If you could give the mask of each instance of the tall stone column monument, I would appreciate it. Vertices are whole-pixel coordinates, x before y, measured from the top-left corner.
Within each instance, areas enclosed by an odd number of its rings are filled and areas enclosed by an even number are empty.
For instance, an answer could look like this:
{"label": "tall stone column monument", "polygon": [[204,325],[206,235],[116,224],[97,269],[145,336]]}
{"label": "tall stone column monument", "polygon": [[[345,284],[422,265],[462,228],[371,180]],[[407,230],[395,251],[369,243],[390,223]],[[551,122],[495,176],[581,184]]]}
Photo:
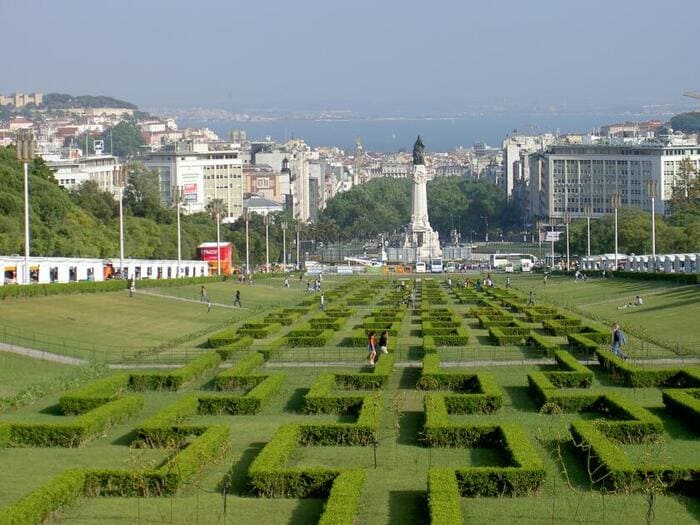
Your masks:
{"label": "tall stone column monument", "polygon": [[413,147],[413,156],[412,177],[413,181],[412,196],[412,208],[411,223],[408,225],[403,249],[412,251],[414,261],[421,260],[427,262],[432,258],[442,257],[438,233],[433,230],[430,224],[428,214],[426,185],[428,177],[425,165],[424,152],[424,146],[419,135]]}

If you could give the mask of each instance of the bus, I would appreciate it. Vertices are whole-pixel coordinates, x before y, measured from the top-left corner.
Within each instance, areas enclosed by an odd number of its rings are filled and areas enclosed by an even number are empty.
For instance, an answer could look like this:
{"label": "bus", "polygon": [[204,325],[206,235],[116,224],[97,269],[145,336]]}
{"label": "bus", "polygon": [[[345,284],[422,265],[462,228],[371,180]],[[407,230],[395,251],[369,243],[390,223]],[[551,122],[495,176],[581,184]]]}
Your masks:
{"label": "bus", "polygon": [[443,271],[443,259],[441,258],[435,258],[433,259],[432,259],[430,265],[431,263],[430,269],[431,273],[442,273]]}
{"label": "bus", "polygon": [[537,261],[537,257],[531,254],[511,253],[498,253],[490,255],[490,264],[493,269],[502,270],[513,269],[509,271],[520,271],[527,272],[531,271]]}

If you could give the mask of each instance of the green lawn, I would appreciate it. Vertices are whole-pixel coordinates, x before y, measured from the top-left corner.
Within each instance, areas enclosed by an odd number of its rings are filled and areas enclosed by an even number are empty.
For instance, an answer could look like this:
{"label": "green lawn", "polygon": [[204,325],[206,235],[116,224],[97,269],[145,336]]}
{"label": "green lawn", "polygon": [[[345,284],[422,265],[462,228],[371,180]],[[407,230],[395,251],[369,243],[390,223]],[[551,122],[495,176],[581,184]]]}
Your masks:
{"label": "green lawn", "polygon": [[69,379],[76,375],[76,367],[22,356],[6,352],[0,352],[0,398],[13,396],[32,386],[53,384],[60,385],[61,381]]}
{"label": "green lawn", "polygon": [[[26,299],[10,299],[3,301],[3,317],[0,323],[0,340],[22,346],[66,355],[103,361],[117,361],[128,358],[138,352],[184,346],[194,347],[205,334],[259,315],[269,308],[295,304],[304,293],[299,286],[286,289],[277,280],[251,286],[237,286],[230,282],[212,283],[206,286],[207,292],[213,302],[222,304],[228,307],[215,306],[208,313],[206,304],[199,302],[200,286],[196,285],[160,289],[156,288],[146,289],[130,298],[127,291],[107,293],[51,296]],[[240,289],[244,309],[232,308],[236,289]]]}
{"label": "green lawn", "polygon": [[[526,293],[532,289],[538,301],[566,307],[590,317],[607,323],[618,322],[626,332],[653,341],[660,341],[672,348],[677,346],[689,353],[700,357],[700,324],[691,321],[700,319],[700,285],[678,285],[670,282],[596,278],[577,282],[572,277],[552,276],[544,287],[541,276],[516,275],[512,277],[513,286]],[[633,301],[637,294],[645,300],[642,306],[630,308],[619,308]],[[497,284],[503,284],[506,276],[496,275]]]}
{"label": "green lawn", "polygon": [[[258,415],[192,416],[186,422],[198,425],[227,425],[230,429],[229,446],[223,460],[207,464],[202,474],[173,497],[133,498],[107,497],[81,499],[77,504],[58,513],[55,520],[62,523],[217,523],[300,524],[315,523],[323,511],[324,499],[261,498],[253,496],[247,483],[248,467],[283,423],[353,423],[352,416],[304,414],[304,397],[321,373],[365,371],[366,350],[342,346],[342,341],[393,288],[387,287],[374,293],[368,306],[352,306],[355,312],[325,348],[281,348],[261,371],[285,374],[284,384]],[[286,466],[360,468],[367,474],[355,523],[369,525],[427,523],[427,474],[430,467],[472,467],[507,464],[499,449],[429,448],[422,441],[424,395],[415,385],[421,374],[422,345],[419,310],[407,312],[389,346],[401,363],[393,369],[382,395],[383,407],[377,447],[300,446],[288,460]],[[492,373],[503,394],[503,407],[491,415],[451,415],[452,423],[514,423],[521,426],[546,468],[546,480],[538,493],[527,497],[461,498],[464,523],[645,523],[646,501],[640,494],[605,494],[591,485],[585,463],[577,454],[568,431],[570,423],[580,418],[595,419],[595,414],[541,415],[529,392],[527,373],[552,367],[531,363],[520,366],[470,366],[468,371]],[[188,392],[211,389],[210,376],[205,375],[180,392],[144,392],[145,405],[141,413],[109,430],[83,448],[0,448],[0,510],[60,472],[76,466],[134,469],[161,464],[167,458],[163,449],[133,448],[133,429],[143,420],[155,414]],[[661,417],[665,429],[658,442],[620,446],[634,464],[644,462],[698,465],[700,441],[684,422],[666,413],[659,388],[626,388],[614,383],[608,373],[594,366],[593,390],[616,393]],[[541,354],[528,347],[496,347],[467,311],[472,305],[460,305],[443,289],[449,305],[473,337],[465,348],[438,349],[442,360],[474,365],[474,361],[540,358]],[[700,519],[700,500],[681,495],[665,494],[656,498],[654,523],[692,524]],[[273,307],[299,303],[306,296],[301,289],[286,290],[277,285],[242,287],[243,299],[258,303],[249,317]],[[58,393],[0,416],[0,424],[6,421],[45,422],[69,420],[57,412]],[[556,279],[546,288],[552,299],[565,294],[591,293],[581,300],[595,302],[611,289],[609,283],[574,284]],[[184,308],[207,315],[202,305],[151,296],[123,297],[112,293],[114,301],[160,308]],[[158,332],[148,334],[151,346],[173,339],[177,334],[207,329],[203,320],[181,328],[173,319],[157,319]],[[276,339],[320,313],[314,302],[307,314],[266,339],[256,340],[253,349],[268,349]],[[200,287],[161,289],[157,293],[197,299]],[[207,287],[214,301],[224,301],[233,288],[230,283]],[[83,306],[73,302],[79,318],[88,320],[96,302]],[[665,295],[657,284],[644,293],[649,299]],[[516,285],[525,290],[535,282],[518,276]],[[230,489],[223,495],[223,480],[231,478]],[[242,312],[227,309],[224,321]],[[112,331],[112,342],[122,344],[120,335]],[[18,368],[16,374],[29,375],[32,369]],[[150,311],[139,306],[143,315]],[[686,325],[694,319],[685,316]]]}

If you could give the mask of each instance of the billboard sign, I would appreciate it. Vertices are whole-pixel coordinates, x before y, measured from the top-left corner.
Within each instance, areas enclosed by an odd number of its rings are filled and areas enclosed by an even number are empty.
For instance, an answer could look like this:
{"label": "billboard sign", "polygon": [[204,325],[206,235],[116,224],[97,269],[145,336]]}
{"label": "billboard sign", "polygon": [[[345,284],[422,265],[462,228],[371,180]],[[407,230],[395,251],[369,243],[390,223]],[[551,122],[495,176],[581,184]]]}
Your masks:
{"label": "billboard sign", "polygon": [[560,239],[561,232],[555,231],[547,231],[546,234],[546,242],[558,242]]}

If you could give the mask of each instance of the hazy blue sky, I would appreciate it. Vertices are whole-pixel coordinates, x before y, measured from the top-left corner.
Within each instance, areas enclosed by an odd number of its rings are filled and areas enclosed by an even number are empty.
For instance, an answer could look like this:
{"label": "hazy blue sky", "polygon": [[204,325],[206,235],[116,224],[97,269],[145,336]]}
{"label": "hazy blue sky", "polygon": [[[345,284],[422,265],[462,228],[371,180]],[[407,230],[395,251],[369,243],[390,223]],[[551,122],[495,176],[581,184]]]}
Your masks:
{"label": "hazy blue sky", "polygon": [[4,51],[0,56],[0,92],[43,90],[83,94],[110,94],[147,106],[212,106],[238,110],[249,108],[317,108],[454,110],[482,104],[609,106],[682,102],[681,91],[700,88],[699,40],[700,0],[660,0],[527,1],[365,0],[343,1],[301,0],[234,1],[120,0],[111,2],[75,0],[0,0],[0,24]]}

